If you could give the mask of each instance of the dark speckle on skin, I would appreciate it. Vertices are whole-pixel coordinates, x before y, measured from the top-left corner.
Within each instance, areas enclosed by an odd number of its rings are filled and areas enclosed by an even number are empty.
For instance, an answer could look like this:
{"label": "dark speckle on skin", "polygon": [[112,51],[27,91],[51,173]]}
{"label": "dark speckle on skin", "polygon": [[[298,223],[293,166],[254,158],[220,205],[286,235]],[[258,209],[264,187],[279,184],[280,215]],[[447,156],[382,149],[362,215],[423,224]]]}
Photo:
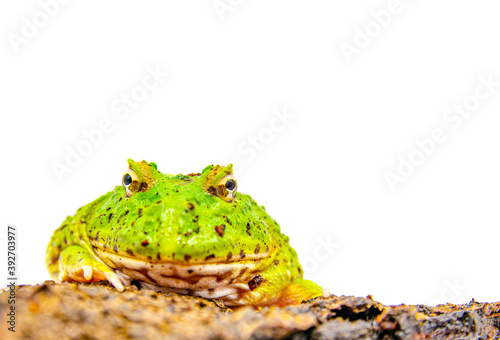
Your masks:
{"label": "dark speckle on skin", "polygon": [[209,260],[215,258],[215,256],[216,255],[212,254],[207,256],[206,255],[205,260]]}
{"label": "dark speckle on skin", "polygon": [[225,230],[226,226],[223,224],[219,225],[221,226],[217,226],[214,228],[217,234],[221,237],[224,235]]}
{"label": "dark speckle on skin", "polygon": [[229,261],[232,257],[232,255],[233,257],[232,252],[228,252],[227,256],[226,261]]}
{"label": "dark speckle on skin", "polygon": [[232,225],[232,224],[229,219],[225,214],[223,217],[225,220],[227,224]]}
{"label": "dark speckle on skin", "polygon": [[191,258],[191,256],[189,255],[185,255],[184,257],[185,261],[189,261]]}
{"label": "dark speckle on skin", "polygon": [[257,245],[254,252],[256,254],[258,254],[260,250],[260,245]]}
{"label": "dark speckle on skin", "polygon": [[242,248],[239,255],[240,255],[240,258],[245,258],[246,256],[246,255],[243,250]]}
{"label": "dark speckle on skin", "polygon": [[145,240],[141,242],[142,247],[143,246],[147,246],[149,243],[149,241],[147,240]]}
{"label": "dark speckle on skin", "polygon": [[129,210],[127,210],[124,214],[124,215],[128,215],[129,214]]}
{"label": "dark speckle on skin", "polygon": [[110,213],[108,218],[108,222],[110,222],[113,215],[113,213]]}
{"label": "dark speckle on skin", "polygon": [[68,228],[68,225],[64,224],[59,228],[56,230],[60,231],[64,230],[67,226]]}
{"label": "dark speckle on skin", "polygon": [[134,256],[134,254],[132,250],[128,248],[126,250],[127,254],[131,255],[129,256]]}
{"label": "dark speckle on skin", "polygon": [[142,215],[142,213],[143,209],[141,208],[139,208],[138,211],[138,217],[141,217]]}
{"label": "dark speckle on skin", "polygon": [[189,269],[188,272],[189,274],[193,273],[193,270]]}
{"label": "dark speckle on skin", "polygon": [[215,187],[211,186],[207,189],[207,190],[210,195],[215,196],[217,195],[217,191]]}
{"label": "dark speckle on skin", "polygon": [[112,208],[110,207],[109,207],[105,210],[108,211]]}
{"label": "dark speckle on skin", "polygon": [[161,256],[159,252],[157,254],[157,259],[160,260],[161,260]]}
{"label": "dark speckle on skin", "polygon": [[113,249],[116,253],[118,253],[118,249],[117,244],[114,244]]}
{"label": "dark speckle on skin", "polygon": [[248,287],[249,285],[250,290],[254,290],[256,288],[263,282],[263,278],[259,275],[255,275],[248,283]]}
{"label": "dark speckle on skin", "polygon": [[192,202],[188,202],[188,208],[189,210],[193,210],[195,207],[193,203]]}
{"label": "dark speckle on skin", "polygon": [[252,236],[250,230],[250,225],[247,221],[246,229],[246,233],[250,236]]}

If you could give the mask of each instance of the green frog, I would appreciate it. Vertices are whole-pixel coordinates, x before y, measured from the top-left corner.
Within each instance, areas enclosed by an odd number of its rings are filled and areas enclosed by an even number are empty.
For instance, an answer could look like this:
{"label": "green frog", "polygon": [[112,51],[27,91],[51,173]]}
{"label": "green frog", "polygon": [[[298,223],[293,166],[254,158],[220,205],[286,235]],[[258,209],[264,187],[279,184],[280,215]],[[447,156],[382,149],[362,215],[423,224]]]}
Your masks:
{"label": "green frog", "polygon": [[237,192],[237,183],[231,166],[209,165],[200,173],[172,175],[161,173],[154,162],[138,162],[128,159],[128,169],[122,177],[122,184],[90,203],[80,208],[74,216],[67,217],[63,224],[55,231],[47,248],[46,261],[49,273],[61,282],[92,282],[107,280],[119,291],[123,291],[125,286],[135,285],[142,289],[192,295],[210,299],[221,299],[227,306],[261,306],[298,304],[305,300],[322,295],[322,288],[311,281],[303,279],[303,272],[294,249],[290,246],[288,237],[281,233],[279,224],[269,216],[265,209],[248,195]]}

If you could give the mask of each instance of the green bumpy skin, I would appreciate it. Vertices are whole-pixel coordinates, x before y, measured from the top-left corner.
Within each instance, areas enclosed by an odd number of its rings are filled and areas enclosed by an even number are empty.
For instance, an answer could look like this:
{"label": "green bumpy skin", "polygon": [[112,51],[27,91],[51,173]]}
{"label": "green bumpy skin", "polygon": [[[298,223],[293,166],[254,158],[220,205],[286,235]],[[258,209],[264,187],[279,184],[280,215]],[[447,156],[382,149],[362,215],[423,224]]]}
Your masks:
{"label": "green bumpy skin", "polygon": [[322,294],[322,288],[313,282],[302,279],[303,273],[295,251],[289,244],[289,238],[281,233],[279,224],[269,216],[263,206],[258,205],[250,196],[237,192],[231,165],[224,167],[218,165],[206,167],[201,174],[171,175],[159,172],[155,163],[137,162],[128,159],[129,169],[123,177],[123,184],[79,209],[74,216],[70,217],[55,231],[47,248],[46,263],[51,276],[61,281],[80,282],[109,281],[117,290],[122,291],[125,285],[135,284],[145,288],[221,299],[229,306],[251,305],[256,306],[297,304]]}

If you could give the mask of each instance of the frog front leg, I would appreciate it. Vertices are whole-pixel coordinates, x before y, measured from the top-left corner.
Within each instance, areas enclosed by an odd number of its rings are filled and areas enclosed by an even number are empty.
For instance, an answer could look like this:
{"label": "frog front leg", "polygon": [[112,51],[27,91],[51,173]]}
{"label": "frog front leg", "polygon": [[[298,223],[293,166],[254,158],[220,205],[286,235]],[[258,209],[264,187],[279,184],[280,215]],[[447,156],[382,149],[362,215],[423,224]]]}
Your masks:
{"label": "frog front leg", "polygon": [[107,265],[97,260],[84,248],[78,245],[71,245],[63,250],[60,254],[59,259],[59,271],[58,280],[62,282],[65,281],[71,282],[75,281],[80,282],[94,282],[104,280],[108,281],[120,292],[124,290],[124,288],[116,273]]}

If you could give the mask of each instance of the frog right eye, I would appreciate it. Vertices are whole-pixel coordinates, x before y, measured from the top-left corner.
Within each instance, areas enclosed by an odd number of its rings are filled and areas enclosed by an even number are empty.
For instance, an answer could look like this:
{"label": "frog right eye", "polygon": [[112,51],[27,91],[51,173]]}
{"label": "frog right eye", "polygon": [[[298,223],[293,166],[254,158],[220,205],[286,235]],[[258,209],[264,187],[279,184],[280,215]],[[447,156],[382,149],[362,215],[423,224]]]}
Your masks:
{"label": "frog right eye", "polygon": [[122,184],[125,190],[128,197],[132,196],[135,193],[139,190],[140,184],[140,180],[137,174],[131,169],[130,169],[123,175],[122,180]]}

